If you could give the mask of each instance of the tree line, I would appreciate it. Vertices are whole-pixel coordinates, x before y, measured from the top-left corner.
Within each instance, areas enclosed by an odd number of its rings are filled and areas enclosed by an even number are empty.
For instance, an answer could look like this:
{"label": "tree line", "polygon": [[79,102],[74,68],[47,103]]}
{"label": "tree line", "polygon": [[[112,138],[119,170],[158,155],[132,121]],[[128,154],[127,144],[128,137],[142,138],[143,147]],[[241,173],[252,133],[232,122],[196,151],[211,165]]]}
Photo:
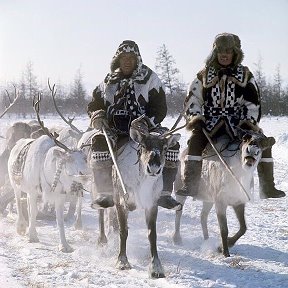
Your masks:
{"label": "tree line", "polygon": [[[8,113],[13,113],[23,117],[34,113],[32,105],[34,97],[40,93],[42,98],[41,105],[41,114],[55,114],[56,112],[51,96],[51,92],[48,85],[41,86],[37,81],[37,77],[33,71],[33,64],[28,62],[25,70],[22,74],[21,80],[17,83],[11,83],[2,89],[0,103],[1,111],[5,109],[9,103],[9,99],[7,99],[7,94],[12,95],[15,87],[20,96],[16,103]],[[155,70],[166,88],[168,114],[172,116],[178,115],[182,112],[184,100],[187,92],[188,84],[181,81],[181,75],[175,60],[168,50],[164,43],[157,51],[155,66]],[[260,57],[255,65],[253,72],[255,78],[258,85],[261,97],[263,115],[288,115],[288,86],[284,87],[279,64],[277,67],[272,81],[268,81],[262,69],[263,59]],[[78,69],[72,82],[68,88],[59,83],[55,85],[57,105],[63,114],[71,114],[71,110],[76,115],[85,114],[87,106],[91,99],[91,95],[87,94],[80,69]]]}
{"label": "tree line", "polygon": [[56,84],[50,83],[50,88],[48,84],[49,79],[47,79],[47,84],[43,85],[43,86],[38,83],[37,78],[33,71],[33,63],[28,62],[25,70],[22,74],[21,80],[17,83],[10,83],[5,89],[1,89],[1,96],[0,103],[1,111],[7,107],[11,101],[9,98],[15,97],[15,90],[20,94],[16,104],[11,108],[7,114],[11,113],[16,114],[24,118],[28,115],[34,114],[32,102],[37,99],[39,92],[41,97],[41,114],[55,114],[57,113],[54,106],[52,98],[52,93],[53,85],[56,92],[55,100],[60,111],[64,114],[71,114],[71,110],[76,115],[80,115],[86,113],[86,108],[89,102],[87,93],[83,83],[83,78],[80,69],[77,70],[73,81],[68,88],[58,83]]}

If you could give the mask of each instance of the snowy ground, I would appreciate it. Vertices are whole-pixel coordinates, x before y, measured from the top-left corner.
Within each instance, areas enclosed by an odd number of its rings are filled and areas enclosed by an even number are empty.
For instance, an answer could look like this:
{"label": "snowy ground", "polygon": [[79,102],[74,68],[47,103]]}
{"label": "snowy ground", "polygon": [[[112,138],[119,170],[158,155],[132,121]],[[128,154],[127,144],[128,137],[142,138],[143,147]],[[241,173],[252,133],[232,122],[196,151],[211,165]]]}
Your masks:
{"label": "snowy ground", "polygon": [[[89,195],[85,195],[84,199],[83,220],[83,230],[75,230],[72,224],[67,224],[66,234],[68,241],[76,250],[70,254],[65,254],[57,251],[58,239],[58,233],[55,221],[39,220],[37,226],[40,243],[28,243],[26,239],[16,233],[15,222],[16,213],[12,217],[0,216],[0,288],[31,287],[35,288],[86,287],[132,288],[139,287],[216,287],[242,287],[265,288],[288,287],[288,225],[287,216],[288,198],[263,200],[259,200],[257,175],[256,174],[254,201],[247,204],[246,217],[248,229],[246,233],[231,250],[231,258],[225,258],[215,251],[219,242],[219,231],[215,213],[211,213],[209,220],[210,237],[208,241],[203,241],[199,215],[201,206],[201,202],[188,200],[185,205],[181,225],[183,241],[183,246],[174,246],[171,238],[174,228],[174,212],[159,208],[158,225],[158,245],[159,255],[166,273],[166,278],[154,280],[149,279],[147,271],[150,257],[149,246],[143,211],[132,212],[129,217],[128,257],[132,266],[131,271],[118,271],[115,267],[118,251],[118,235],[110,233],[108,246],[102,247],[97,246],[98,228],[98,215],[96,210],[92,210],[89,206],[90,202]],[[277,141],[273,149],[275,165],[276,186],[288,192],[288,181],[287,177],[288,157],[287,153],[288,145],[288,118],[264,118],[261,123],[266,135],[275,137]],[[238,224],[232,210],[228,209],[229,227],[232,233],[238,229]],[[0,135],[4,135],[6,128],[16,119],[0,119]],[[45,124],[49,127],[54,124],[61,123],[58,118],[44,119]],[[88,125],[86,118],[76,120],[76,124],[84,130]],[[183,136],[181,140],[182,148],[186,145],[187,135],[183,129]],[[175,120],[169,118],[166,123],[168,127],[172,126]],[[0,147],[2,150],[4,141],[0,139]]]}

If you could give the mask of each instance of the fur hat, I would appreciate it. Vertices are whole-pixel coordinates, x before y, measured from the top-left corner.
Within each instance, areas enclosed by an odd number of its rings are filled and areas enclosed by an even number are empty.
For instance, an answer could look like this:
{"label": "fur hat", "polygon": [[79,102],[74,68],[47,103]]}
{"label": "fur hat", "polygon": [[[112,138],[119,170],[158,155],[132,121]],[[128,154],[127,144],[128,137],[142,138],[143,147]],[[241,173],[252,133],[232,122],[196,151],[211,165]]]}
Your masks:
{"label": "fur hat", "polygon": [[235,66],[243,62],[244,54],[241,48],[241,43],[240,39],[237,35],[229,33],[222,33],[217,35],[216,36],[213,44],[213,48],[211,52],[206,61],[206,65],[208,66],[212,64],[218,64],[217,57],[217,53],[222,50],[229,49],[233,49],[234,54],[233,59],[233,66]]}
{"label": "fur hat", "polygon": [[111,65],[110,64],[111,73],[116,72],[114,71],[120,67],[119,58],[119,56],[124,53],[134,53],[137,58],[137,67],[141,66],[142,64],[142,60],[139,49],[138,45],[133,41],[131,40],[124,40],[119,46],[112,60]]}

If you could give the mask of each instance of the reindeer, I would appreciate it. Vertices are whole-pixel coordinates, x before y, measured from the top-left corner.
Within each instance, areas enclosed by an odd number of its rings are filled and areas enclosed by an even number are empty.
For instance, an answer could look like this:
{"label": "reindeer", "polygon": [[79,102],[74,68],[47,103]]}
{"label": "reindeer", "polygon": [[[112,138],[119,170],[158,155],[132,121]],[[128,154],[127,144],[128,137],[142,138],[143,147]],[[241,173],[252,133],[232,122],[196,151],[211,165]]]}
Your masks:
{"label": "reindeer", "polygon": [[[155,278],[165,277],[164,271],[162,265],[158,256],[156,240],[157,240],[156,229],[157,214],[158,212],[157,201],[160,196],[163,184],[162,173],[165,161],[165,154],[168,148],[175,145],[182,135],[178,134],[169,134],[161,135],[138,130],[136,123],[137,119],[131,123],[130,136],[133,141],[129,141],[126,145],[119,150],[117,157],[117,166],[122,175],[122,179],[125,184],[125,190],[121,185],[115,171],[113,179],[115,191],[115,201],[119,224],[120,240],[120,249],[116,266],[118,269],[125,270],[131,268],[126,252],[126,243],[128,235],[128,211],[137,208],[144,209],[150,245],[151,257],[152,257],[149,272],[150,277]],[[133,169],[127,168],[133,166]]]}
{"label": "reindeer", "polygon": [[27,194],[28,200],[29,223],[28,232],[28,238],[30,242],[39,242],[36,229],[37,197],[41,193],[44,202],[49,202],[55,205],[57,226],[59,230],[60,238],[59,250],[63,252],[72,252],[73,248],[66,241],[64,226],[64,203],[74,181],[85,184],[87,180],[87,176],[88,171],[87,166],[86,156],[81,150],[72,150],[56,139],[56,137],[47,132],[39,116],[39,104],[42,96],[39,93],[38,100],[33,103],[39,124],[47,134],[37,139],[20,139],[12,150],[8,162],[8,171],[11,184],[14,190],[16,200],[18,217],[16,224],[18,233],[23,235],[26,231],[27,224],[23,216],[22,209],[20,202],[21,191]]}
{"label": "reindeer", "polygon": [[[72,124],[74,117],[67,119],[62,113],[59,108],[57,104],[56,99],[57,90],[54,83],[51,87],[49,79],[48,80],[48,85],[55,109],[58,114],[61,118],[69,127],[66,127],[60,130],[58,134],[59,134],[57,139],[68,147],[72,149],[77,148],[82,149],[80,144],[78,146],[79,141],[85,133],[80,130],[74,125]],[[82,219],[81,215],[82,203],[82,197],[80,195],[83,190],[79,184],[75,183],[74,188],[78,187],[79,191],[79,196],[78,198],[73,197],[70,199],[69,208],[67,213],[65,217],[65,221],[69,220],[74,218],[75,210],[76,212],[76,220],[74,225],[76,229],[82,229]]]}
{"label": "reindeer", "polygon": [[[11,186],[9,180],[7,167],[7,163],[11,150],[17,141],[22,138],[26,138],[30,136],[31,130],[30,126],[28,124],[21,122],[17,122],[10,126],[6,132],[5,139],[5,147],[3,151],[0,155],[0,185],[1,189],[0,204],[0,213],[3,213],[6,208],[8,204],[14,200],[14,194]],[[17,103],[20,94],[16,92],[16,88],[14,85],[14,96],[12,100],[12,98],[6,89],[6,95],[9,101],[9,105],[5,105],[5,109],[0,115],[0,119]]]}
{"label": "reindeer", "polygon": [[[226,163],[236,177],[232,179],[231,175],[210,146],[206,148],[206,152],[203,158],[202,173],[199,192],[195,199],[201,200],[203,203],[201,214],[201,223],[203,235],[205,240],[209,239],[207,224],[207,219],[210,211],[214,204],[219,225],[222,242],[222,246],[218,250],[222,252],[225,257],[230,257],[229,247],[232,247],[240,237],[244,235],[247,229],[245,219],[245,203],[251,199],[250,190],[254,172],[261,158],[262,151],[275,144],[275,139],[272,137],[267,137],[260,133],[249,131],[242,131],[241,141],[231,142],[228,136],[217,139],[215,146],[217,151],[221,150],[221,154]],[[226,211],[228,206],[232,206],[235,212],[240,225],[238,232],[231,237],[228,237],[228,231]],[[175,228],[173,238],[174,244],[182,244],[182,239],[180,233],[180,222],[183,211],[176,211]],[[178,174],[178,180],[174,189],[181,188],[181,180]],[[178,196],[177,199],[184,205],[186,197]],[[185,157],[186,150],[183,154]]]}

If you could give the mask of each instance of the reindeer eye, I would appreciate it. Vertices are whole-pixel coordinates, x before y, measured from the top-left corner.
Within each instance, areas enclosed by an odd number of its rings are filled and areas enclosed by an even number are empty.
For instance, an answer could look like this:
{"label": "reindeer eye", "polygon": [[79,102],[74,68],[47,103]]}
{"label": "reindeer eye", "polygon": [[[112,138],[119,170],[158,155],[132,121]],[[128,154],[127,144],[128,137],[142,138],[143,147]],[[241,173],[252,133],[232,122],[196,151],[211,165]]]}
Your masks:
{"label": "reindeer eye", "polygon": [[251,135],[247,133],[242,137],[242,141],[247,143],[249,141],[252,139],[252,135]]}

